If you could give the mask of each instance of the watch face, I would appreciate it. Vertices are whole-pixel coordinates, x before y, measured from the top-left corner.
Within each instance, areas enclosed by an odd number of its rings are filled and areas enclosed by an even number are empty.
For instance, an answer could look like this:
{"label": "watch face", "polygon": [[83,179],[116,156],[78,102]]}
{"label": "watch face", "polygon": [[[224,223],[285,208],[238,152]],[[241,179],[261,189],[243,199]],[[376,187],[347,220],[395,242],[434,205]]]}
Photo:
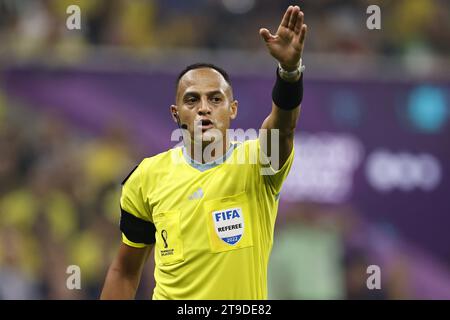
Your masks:
{"label": "watch face", "polygon": [[287,75],[287,76],[292,75],[297,75],[300,71],[301,73],[301,71],[304,66],[301,65],[301,64],[297,67],[298,68],[292,71],[288,71],[282,68],[280,63],[279,65],[279,69],[281,73]]}
{"label": "watch face", "polygon": [[288,71],[282,68],[280,62],[278,65],[278,73],[281,78],[285,80],[290,81],[294,79],[297,79],[301,73],[302,73],[306,66],[302,65],[302,60],[300,60],[300,64],[296,70],[292,71]]}
{"label": "watch face", "polygon": [[290,72],[289,72],[285,70],[280,69],[280,76],[287,79],[296,78],[299,74],[300,72],[301,71],[297,69],[297,70]]}

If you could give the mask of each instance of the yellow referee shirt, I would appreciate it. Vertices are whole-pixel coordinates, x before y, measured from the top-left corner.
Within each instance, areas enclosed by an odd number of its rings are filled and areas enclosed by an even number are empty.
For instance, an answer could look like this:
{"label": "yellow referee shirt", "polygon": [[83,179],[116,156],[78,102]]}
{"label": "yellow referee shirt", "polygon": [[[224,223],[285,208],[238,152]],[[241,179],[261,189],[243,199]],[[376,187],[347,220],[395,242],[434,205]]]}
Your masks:
{"label": "yellow referee shirt", "polygon": [[[211,163],[201,164],[190,159],[183,147],[174,148],[149,158],[144,159],[123,185],[121,200],[122,218],[124,214],[131,216],[131,221],[127,218],[127,224],[132,226],[122,233],[123,243],[133,247],[143,247],[150,242],[139,242],[139,234],[144,238],[153,238],[155,242],[155,278],[156,284],[152,299],[267,299],[267,272],[269,256],[271,251],[280,190],[293,162],[294,149],[283,167],[276,171],[270,168],[272,175],[261,174],[263,166],[259,158],[260,145],[258,139],[243,142],[233,142],[221,163]],[[138,226],[140,222],[144,225],[153,227],[146,231]]]}

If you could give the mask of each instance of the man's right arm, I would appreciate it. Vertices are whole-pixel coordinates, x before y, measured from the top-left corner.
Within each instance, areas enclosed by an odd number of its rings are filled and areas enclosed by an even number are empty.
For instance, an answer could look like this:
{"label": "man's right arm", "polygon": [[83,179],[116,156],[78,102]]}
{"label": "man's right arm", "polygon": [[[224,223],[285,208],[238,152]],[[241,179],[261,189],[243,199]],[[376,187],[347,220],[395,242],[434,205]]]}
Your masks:
{"label": "man's right arm", "polygon": [[109,299],[134,299],[139,285],[143,269],[149,255],[155,245],[148,245],[142,248],[137,248],[121,243],[119,250],[108,271],[103,289],[101,294],[100,299],[104,300]]}

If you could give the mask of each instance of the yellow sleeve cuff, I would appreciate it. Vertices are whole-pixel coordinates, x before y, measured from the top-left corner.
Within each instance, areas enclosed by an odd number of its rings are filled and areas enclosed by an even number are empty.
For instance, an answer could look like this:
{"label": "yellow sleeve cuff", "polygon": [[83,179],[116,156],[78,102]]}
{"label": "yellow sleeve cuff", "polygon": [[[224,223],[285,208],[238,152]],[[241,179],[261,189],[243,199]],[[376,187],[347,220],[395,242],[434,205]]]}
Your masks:
{"label": "yellow sleeve cuff", "polygon": [[126,237],[124,233],[122,233],[122,242],[131,247],[138,248],[144,248],[148,245],[147,244],[141,243],[136,243],[131,241]]}

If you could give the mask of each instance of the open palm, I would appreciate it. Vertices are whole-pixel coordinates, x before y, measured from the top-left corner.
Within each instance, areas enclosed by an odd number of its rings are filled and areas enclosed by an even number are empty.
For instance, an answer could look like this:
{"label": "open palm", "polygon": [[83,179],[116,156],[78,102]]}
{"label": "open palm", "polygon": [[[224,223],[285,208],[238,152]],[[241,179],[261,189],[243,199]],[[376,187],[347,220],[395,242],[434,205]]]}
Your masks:
{"label": "open palm", "polygon": [[299,63],[302,53],[307,30],[307,25],[303,23],[304,19],[304,15],[298,6],[289,6],[284,15],[275,35],[271,34],[269,30],[265,28],[260,28],[260,34],[264,40],[270,53],[281,65],[285,69],[289,71],[295,70]]}

